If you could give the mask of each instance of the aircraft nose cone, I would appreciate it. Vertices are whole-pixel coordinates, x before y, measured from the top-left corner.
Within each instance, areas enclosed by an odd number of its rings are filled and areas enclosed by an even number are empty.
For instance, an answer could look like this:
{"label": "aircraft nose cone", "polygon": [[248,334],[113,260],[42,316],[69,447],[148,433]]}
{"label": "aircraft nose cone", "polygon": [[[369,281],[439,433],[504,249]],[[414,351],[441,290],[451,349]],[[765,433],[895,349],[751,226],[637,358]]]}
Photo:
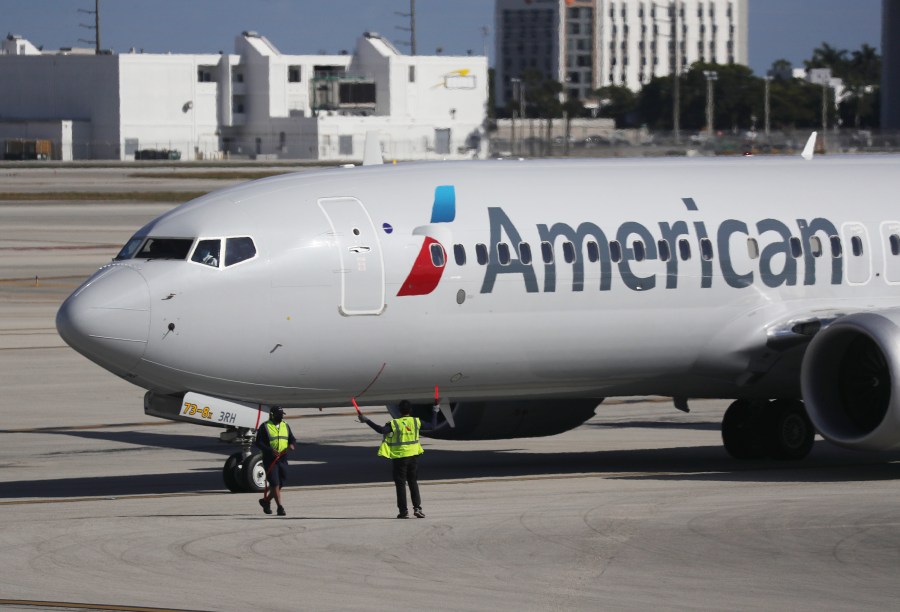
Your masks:
{"label": "aircraft nose cone", "polygon": [[126,265],[113,265],[89,280],[63,303],[58,312],[56,322],[58,332],[62,339],[74,349],[105,368],[120,375],[131,372],[143,355],[147,344],[150,316],[149,286],[139,272]]}

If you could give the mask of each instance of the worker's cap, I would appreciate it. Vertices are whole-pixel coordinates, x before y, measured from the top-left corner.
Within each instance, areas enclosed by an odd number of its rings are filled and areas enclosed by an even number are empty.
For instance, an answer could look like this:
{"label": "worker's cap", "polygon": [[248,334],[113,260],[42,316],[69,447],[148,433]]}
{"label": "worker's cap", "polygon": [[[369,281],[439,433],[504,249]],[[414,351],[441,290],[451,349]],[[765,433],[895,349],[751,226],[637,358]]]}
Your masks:
{"label": "worker's cap", "polygon": [[283,417],[284,413],[283,407],[275,405],[277,406],[273,406],[270,410],[270,416],[279,416]]}

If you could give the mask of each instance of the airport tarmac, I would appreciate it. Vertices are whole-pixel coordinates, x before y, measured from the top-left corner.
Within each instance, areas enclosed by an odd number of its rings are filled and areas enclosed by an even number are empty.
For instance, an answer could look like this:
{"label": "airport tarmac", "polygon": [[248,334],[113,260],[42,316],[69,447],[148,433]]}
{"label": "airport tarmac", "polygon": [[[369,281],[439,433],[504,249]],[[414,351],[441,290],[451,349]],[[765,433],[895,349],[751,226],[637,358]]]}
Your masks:
{"label": "airport tarmac", "polygon": [[78,356],[55,334],[54,315],[60,301],[97,267],[110,259],[136,228],[173,205],[164,203],[47,203],[0,202],[0,607],[11,609],[132,609],[217,610],[371,609],[540,610],[550,609],[893,610],[900,595],[900,453],[854,453],[818,440],[809,459],[799,463],[733,462],[720,446],[719,422],[727,401],[694,401],[685,415],[660,398],[609,401],[581,428],[550,438],[476,442],[426,441],[421,471],[425,519],[397,521],[389,464],[374,455],[380,439],[347,409],[287,413],[301,444],[293,455],[284,518],[263,515],[253,494],[226,493],[220,467],[233,449],[217,441],[217,429],[145,417],[141,391]]}

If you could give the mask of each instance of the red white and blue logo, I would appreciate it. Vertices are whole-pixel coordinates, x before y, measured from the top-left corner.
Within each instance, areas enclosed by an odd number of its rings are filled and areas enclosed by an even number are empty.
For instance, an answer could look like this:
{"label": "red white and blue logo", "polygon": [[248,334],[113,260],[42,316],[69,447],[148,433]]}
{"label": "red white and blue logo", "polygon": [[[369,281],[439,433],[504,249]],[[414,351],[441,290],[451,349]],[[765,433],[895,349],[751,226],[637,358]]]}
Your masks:
{"label": "red white and blue logo", "polygon": [[397,296],[428,295],[437,287],[444,271],[447,257],[447,251],[441,239],[448,245],[452,239],[447,225],[455,220],[455,188],[451,184],[435,187],[435,192],[430,224],[417,227],[412,231],[413,235],[423,235],[425,239],[410,272],[398,292]]}

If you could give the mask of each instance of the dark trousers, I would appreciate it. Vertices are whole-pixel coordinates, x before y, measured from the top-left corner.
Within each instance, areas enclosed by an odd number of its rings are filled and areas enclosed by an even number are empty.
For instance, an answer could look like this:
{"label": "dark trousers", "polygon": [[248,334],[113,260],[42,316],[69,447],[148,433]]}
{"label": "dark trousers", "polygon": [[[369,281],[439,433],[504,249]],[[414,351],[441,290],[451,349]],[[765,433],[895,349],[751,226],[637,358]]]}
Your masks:
{"label": "dark trousers", "polygon": [[392,471],[396,489],[397,503],[398,508],[401,514],[408,513],[406,490],[407,482],[409,487],[413,505],[414,508],[421,508],[421,501],[417,479],[417,456],[411,456],[397,459],[392,459]]}

